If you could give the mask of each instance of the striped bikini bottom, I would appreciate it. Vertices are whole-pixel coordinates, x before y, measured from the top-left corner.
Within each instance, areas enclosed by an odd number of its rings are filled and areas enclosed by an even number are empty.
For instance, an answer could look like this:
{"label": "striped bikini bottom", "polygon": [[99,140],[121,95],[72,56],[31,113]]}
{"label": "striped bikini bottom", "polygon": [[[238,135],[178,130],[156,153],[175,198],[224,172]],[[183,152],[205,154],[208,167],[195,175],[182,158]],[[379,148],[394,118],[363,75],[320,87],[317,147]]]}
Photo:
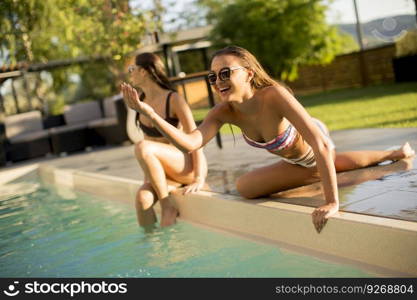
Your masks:
{"label": "striped bikini bottom", "polygon": [[[313,150],[310,145],[308,145],[308,149],[306,153],[301,157],[299,158],[291,159],[280,157],[285,161],[289,163],[294,164],[295,164],[308,168],[314,167],[316,166],[316,162]],[[330,150],[331,150],[335,149],[335,145],[333,141],[331,139],[328,131],[324,123],[317,119],[313,118],[312,117],[313,121],[324,134],[328,141],[330,145]]]}

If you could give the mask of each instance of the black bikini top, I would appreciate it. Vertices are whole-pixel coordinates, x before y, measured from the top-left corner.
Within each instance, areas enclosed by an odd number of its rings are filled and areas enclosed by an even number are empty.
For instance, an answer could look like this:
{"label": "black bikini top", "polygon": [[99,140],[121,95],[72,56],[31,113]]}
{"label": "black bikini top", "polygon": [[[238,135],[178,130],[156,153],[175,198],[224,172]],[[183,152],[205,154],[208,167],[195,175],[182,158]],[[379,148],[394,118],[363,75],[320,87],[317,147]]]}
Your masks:
{"label": "black bikini top", "polygon": [[[142,130],[147,136],[154,137],[163,137],[163,136],[159,131],[158,129],[154,127],[150,127],[145,125],[140,122],[139,114],[137,111],[136,116],[136,123]],[[166,103],[166,107],[165,112],[166,110],[166,116],[165,121],[176,127],[178,126],[179,120],[178,118],[174,118],[169,116],[170,108],[170,97],[173,92],[171,90],[167,96]],[[144,97],[141,96],[139,100],[143,101]]]}

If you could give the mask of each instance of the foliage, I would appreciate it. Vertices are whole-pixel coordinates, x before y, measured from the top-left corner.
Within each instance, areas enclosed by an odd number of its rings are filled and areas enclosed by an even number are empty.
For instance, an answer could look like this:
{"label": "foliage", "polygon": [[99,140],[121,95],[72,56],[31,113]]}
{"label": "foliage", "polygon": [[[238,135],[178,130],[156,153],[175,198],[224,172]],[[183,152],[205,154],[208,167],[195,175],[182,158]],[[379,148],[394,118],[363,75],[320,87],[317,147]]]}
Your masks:
{"label": "foliage", "polygon": [[401,39],[396,42],[396,56],[399,57],[411,55],[416,55],[417,53],[417,30],[409,30]]}
{"label": "foliage", "polygon": [[141,39],[147,29],[155,25],[149,12],[130,8],[128,0],[20,0],[1,0],[0,5],[0,57],[4,64],[15,64],[21,61],[32,63],[47,62],[53,60],[69,59],[79,57],[103,57],[107,59],[105,63],[98,64],[84,64],[76,67],[55,69],[51,72],[54,80],[53,89],[58,94],[70,84],[70,77],[76,72],[81,80],[79,88],[83,88],[86,98],[101,98],[109,94],[109,86],[112,93],[116,91],[116,80],[123,75],[123,60],[139,47]]}
{"label": "foliage", "polygon": [[207,16],[214,26],[211,39],[218,48],[230,44],[235,44],[245,48],[252,52],[272,75],[285,80],[296,80],[298,67],[302,64],[323,64],[331,62],[335,55],[341,51],[342,40],[336,28],[327,24],[325,18],[326,4],[320,0],[230,0],[223,3],[217,0],[200,0],[200,5],[207,5],[213,12]]}
{"label": "foliage", "polygon": [[127,0],[45,0],[41,1],[35,0],[16,1],[12,0],[3,0],[0,4],[0,26],[1,30],[0,41],[2,54],[9,63],[25,60],[41,62],[57,59],[72,58],[80,56],[93,56],[97,55],[110,57],[117,61],[130,52],[136,49],[145,30],[145,15],[130,11]]}
{"label": "foliage", "polygon": [[216,23],[217,17],[225,8],[226,7],[234,2],[234,0],[195,0],[196,5],[202,9],[201,13],[202,17],[206,18],[207,22],[210,24]]}
{"label": "foliage", "polygon": [[339,49],[340,49],[336,54],[336,55],[349,54],[347,53],[357,52],[361,49],[358,43],[354,38],[353,36],[339,29],[339,33],[341,41],[341,45]]}
{"label": "foliage", "polygon": [[206,67],[204,63],[204,58],[202,52],[198,49],[196,50],[192,50],[181,52],[178,53],[178,58],[180,63],[181,69],[181,71],[186,73],[187,74],[188,74],[205,71]]}

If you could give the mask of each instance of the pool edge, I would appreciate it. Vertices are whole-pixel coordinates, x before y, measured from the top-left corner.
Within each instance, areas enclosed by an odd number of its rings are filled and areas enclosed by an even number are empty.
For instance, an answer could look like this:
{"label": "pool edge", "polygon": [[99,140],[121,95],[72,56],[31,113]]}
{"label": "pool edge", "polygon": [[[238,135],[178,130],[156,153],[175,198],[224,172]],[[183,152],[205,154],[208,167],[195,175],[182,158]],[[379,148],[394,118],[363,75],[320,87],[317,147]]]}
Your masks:
{"label": "pool edge", "polygon": [[[417,223],[406,221],[342,212],[330,219],[328,223],[321,233],[317,234],[311,223],[311,213],[314,208],[278,202],[269,199],[247,200],[231,195],[203,191],[196,194],[183,196],[179,193],[174,193],[171,197],[172,202],[179,208],[181,219],[205,226],[265,242],[275,244],[293,251],[335,261],[354,265],[386,277],[408,277],[417,275]],[[50,165],[40,164],[38,170],[38,174],[44,181],[55,184],[68,186],[78,190],[111,199],[126,202],[133,205],[137,188],[143,183],[140,181],[70,169],[64,169],[56,168]],[[284,230],[271,230],[271,228],[284,228]],[[155,210],[159,210],[158,204]]]}

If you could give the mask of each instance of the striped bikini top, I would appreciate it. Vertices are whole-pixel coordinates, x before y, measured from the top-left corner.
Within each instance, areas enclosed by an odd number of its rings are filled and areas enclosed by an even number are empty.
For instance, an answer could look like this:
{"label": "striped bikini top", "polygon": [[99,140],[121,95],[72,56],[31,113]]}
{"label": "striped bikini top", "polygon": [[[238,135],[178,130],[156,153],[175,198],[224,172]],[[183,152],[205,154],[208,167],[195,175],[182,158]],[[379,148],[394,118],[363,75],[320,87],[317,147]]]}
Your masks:
{"label": "striped bikini top", "polygon": [[289,125],[285,131],[274,139],[268,142],[264,143],[258,142],[253,140],[248,137],[242,132],[242,134],[246,142],[250,145],[254,147],[266,149],[268,151],[273,153],[287,148],[294,144],[295,141],[297,136],[297,131],[290,123]]}

